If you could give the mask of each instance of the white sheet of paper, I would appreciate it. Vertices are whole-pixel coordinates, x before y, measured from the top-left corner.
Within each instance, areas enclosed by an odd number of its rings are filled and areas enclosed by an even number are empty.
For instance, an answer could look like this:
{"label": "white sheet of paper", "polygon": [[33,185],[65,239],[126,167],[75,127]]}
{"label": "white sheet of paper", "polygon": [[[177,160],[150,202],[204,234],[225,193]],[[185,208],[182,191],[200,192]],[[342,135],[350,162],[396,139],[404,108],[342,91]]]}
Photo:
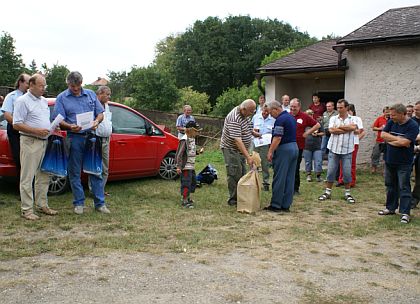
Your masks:
{"label": "white sheet of paper", "polygon": [[82,130],[90,129],[93,125],[93,111],[89,111],[91,112],[79,113],[81,114],[76,114],[76,124],[82,128]]}
{"label": "white sheet of paper", "polygon": [[58,126],[64,119],[64,117],[60,114],[59,113],[51,124],[50,127],[50,132],[54,131]]}
{"label": "white sheet of paper", "polygon": [[271,142],[272,134],[268,133],[269,134],[263,134],[261,138],[254,138],[254,146],[257,147],[271,144]]}

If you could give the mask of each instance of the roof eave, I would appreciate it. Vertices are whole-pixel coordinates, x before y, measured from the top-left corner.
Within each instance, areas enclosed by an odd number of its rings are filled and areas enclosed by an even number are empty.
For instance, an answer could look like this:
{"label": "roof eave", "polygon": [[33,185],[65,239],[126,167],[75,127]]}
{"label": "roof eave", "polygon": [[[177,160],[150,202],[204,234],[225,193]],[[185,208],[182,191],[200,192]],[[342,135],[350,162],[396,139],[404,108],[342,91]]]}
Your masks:
{"label": "roof eave", "polygon": [[420,42],[420,35],[415,35],[417,36],[401,37],[390,38],[380,39],[363,39],[347,41],[337,41],[337,45],[333,46],[333,50],[340,49],[347,49],[361,47],[373,46],[394,45],[407,45]]}
{"label": "roof eave", "polygon": [[343,71],[349,68],[346,66],[339,66],[335,65],[333,66],[312,67],[300,68],[278,69],[257,69],[261,72],[255,74],[263,77],[265,76],[280,75],[286,74],[305,73],[317,72],[338,71]]}

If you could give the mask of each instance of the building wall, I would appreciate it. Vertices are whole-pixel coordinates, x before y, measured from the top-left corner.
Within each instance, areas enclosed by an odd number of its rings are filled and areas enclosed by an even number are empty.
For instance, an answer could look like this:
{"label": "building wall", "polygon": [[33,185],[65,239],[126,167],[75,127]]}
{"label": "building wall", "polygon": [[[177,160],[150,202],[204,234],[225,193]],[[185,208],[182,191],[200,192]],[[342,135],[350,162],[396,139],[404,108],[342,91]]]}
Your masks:
{"label": "building wall", "polygon": [[376,133],[371,130],[371,126],[378,115],[381,115],[383,106],[391,105],[400,102],[406,105],[420,101],[420,44],[409,46],[394,46],[354,49],[349,49],[347,57],[347,64],[350,68],[346,71],[345,80],[345,99],[355,104],[357,113],[362,119],[367,135],[360,143],[358,157],[358,163],[369,163],[372,148],[374,144]]}

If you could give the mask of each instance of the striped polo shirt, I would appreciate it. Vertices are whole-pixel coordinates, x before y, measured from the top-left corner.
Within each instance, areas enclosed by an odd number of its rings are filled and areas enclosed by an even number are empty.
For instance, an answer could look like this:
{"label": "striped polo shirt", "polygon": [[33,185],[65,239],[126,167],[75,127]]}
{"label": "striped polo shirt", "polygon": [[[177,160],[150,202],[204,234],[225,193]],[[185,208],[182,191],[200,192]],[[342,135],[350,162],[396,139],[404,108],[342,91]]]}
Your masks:
{"label": "striped polo shirt", "polygon": [[[354,148],[354,132],[349,132],[342,134],[332,134],[328,142],[327,148],[332,152],[336,154],[348,154],[353,152]],[[329,124],[329,128],[338,128],[338,127],[352,124],[356,124],[356,121],[352,118],[354,117],[349,115],[344,120],[338,116],[340,115],[335,115],[330,118]]]}
{"label": "striped polo shirt", "polygon": [[246,148],[249,149],[251,143],[252,137],[252,123],[250,118],[241,115],[239,106],[236,106],[226,117],[224,123],[221,140],[221,148],[229,149],[239,151],[235,142],[234,138],[241,138]]}

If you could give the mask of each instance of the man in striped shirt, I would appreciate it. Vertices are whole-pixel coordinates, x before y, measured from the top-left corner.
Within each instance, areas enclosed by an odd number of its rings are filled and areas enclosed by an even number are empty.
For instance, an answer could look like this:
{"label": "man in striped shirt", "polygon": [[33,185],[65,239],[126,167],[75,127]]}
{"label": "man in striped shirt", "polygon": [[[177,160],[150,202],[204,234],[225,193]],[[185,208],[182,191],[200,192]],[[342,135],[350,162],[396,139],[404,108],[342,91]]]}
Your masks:
{"label": "man in striped shirt", "polygon": [[354,149],[354,131],[358,128],[352,116],[348,115],[348,109],[349,103],[343,99],[337,100],[337,110],[339,114],[331,117],[328,128],[331,134],[328,144],[328,148],[330,152],[328,156],[328,162],[327,179],[325,193],[318,198],[319,201],[324,201],[331,198],[331,189],[336,176],[336,174],[340,161],[342,162],[343,180],[345,187],[345,200],[349,203],[356,203],[350,193],[351,173],[352,157],[352,153]]}
{"label": "man in striped shirt", "polygon": [[224,123],[221,140],[221,148],[225,161],[227,172],[227,178],[229,194],[228,204],[231,206],[236,206],[237,202],[237,185],[240,178],[246,174],[246,161],[251,168],[253,165],[253,161],[248,151],[252,140],[252,123],[250,117],[255,113],[256,107],[255,101],[251,99],[247,99],[238,106],[233,109],[226,117]]}

